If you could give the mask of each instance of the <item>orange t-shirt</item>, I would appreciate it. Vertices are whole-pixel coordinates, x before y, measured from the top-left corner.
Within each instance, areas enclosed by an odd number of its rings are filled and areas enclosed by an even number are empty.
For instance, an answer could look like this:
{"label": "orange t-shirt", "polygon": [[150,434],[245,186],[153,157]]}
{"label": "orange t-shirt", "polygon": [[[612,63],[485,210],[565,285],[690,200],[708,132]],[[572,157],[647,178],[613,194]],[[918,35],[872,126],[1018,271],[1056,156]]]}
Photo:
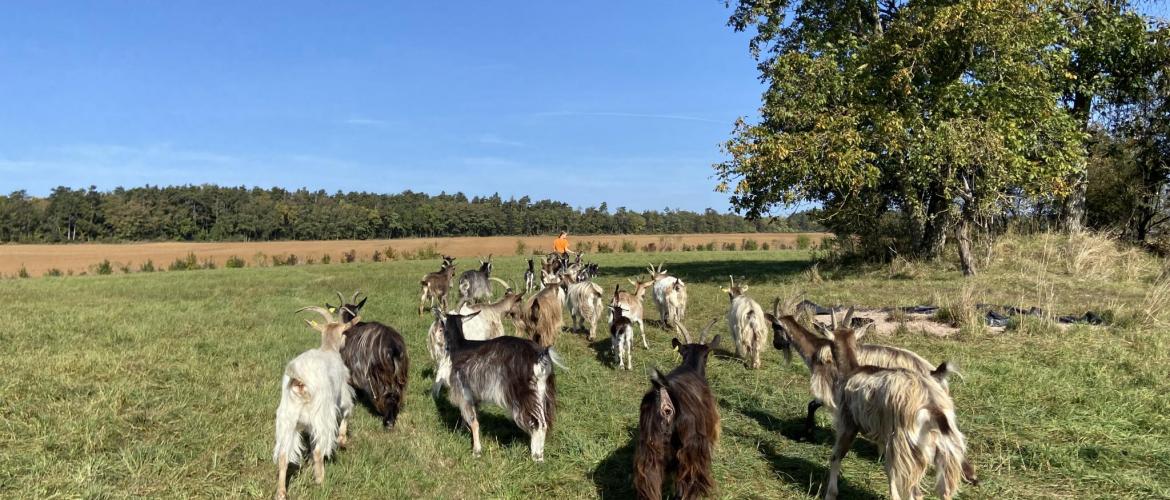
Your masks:
{"label": "orange t-shirt", "polygon": [[554,242],[554,251],[559,254],[567,253],[566,252],[569,246],[569,242],[567,238],[557,238]]}

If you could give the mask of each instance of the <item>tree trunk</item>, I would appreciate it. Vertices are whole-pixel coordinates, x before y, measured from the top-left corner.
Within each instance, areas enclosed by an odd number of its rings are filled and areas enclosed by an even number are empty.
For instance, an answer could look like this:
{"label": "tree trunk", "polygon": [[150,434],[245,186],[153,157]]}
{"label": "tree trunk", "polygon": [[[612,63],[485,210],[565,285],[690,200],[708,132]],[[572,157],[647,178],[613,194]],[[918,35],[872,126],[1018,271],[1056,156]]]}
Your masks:
{"label": "tree trunk", "polygon": [[[1087,166],[1083,166],[1076,172],[1070,175],[1068,179],[1070,187],[1070,192],[1063,202],[1061,217],[1061,224],[1067,232],[1078,232],[1084,229],[1087,180]],[[1082,131],[1088,131],[1092,108],[1092,95],[1085,92],[1078,92],[1073,97],[1073,102],[1071,113],[1076,120],[1081,124]],[[1081,148],[1087,148],[1087,144],[1082,144]]]}
{"label": "tree trunk", "polygon": [[945,248],[947,233],[952,217],[950,211],[950,202],[942,191],[941,186],[936,186],[935,192],[931,195],[926,207],[926,219],[918,252],[918,257],[927,260],[936,260],[941,257]]}
{"label": "tree trunk", "polygon": [[956,236],[958,244],[960,263],[964,276],[972,276],[976,274],[975,266],[971,248],[970,221],[970,215],[965,208],[964,212],[960,219],[956,228]]}

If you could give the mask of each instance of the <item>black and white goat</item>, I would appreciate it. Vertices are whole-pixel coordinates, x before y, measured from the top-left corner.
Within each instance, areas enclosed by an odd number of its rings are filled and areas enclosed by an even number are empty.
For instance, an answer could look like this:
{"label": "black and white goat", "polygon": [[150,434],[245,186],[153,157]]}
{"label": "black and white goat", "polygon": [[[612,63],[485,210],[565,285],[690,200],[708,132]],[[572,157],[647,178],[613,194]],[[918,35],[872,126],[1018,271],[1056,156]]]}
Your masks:
{"label": "black and white goat", "polygon": [[497,281],[506,287],[510,287],[505,281],[491,277],[492,269],[492,256],[489,254],[487,261],[482,261],[479,269],[466,271],[461,274],[458,285],[460,294],[460,304],[467,304],[483,302],[492,299],[491,281]]}
{"label": "black and white goat", "polygon": [[664,480],[673,475],[675,493],[673,498],[691,499],[709,495],[715,486],[711,470],[712,456],[720,435],[720,417],[717,405],[706,379],[705,368],[709,353],[717,347],[721,337],[717,336],[708,344],[703,344],[709,325],[702,333],[698,344],[683,344],[676,338],[671,340],[673,347],[682,357],[682,363],[668,374],[664,375],[656,369],[651,373],[651,387],[641,401],[637,446],[634,461],[634,484],[638,499],[659,500]]}
{"label": "black and white goat", "polygon": [[[358,322],[345,332],[346,341],[340,353],[350,372],[349,383],[356,390],[365,395],[382,419],[383,426],[388,429],[393,428],[404,403],[409,375],[409,361],[406,345],[400,333],[391,327],[377,322]],[[339,308],[341,322],[349,322],[359,315],[368,298],[354,303],[361,292],[355,292],[348,303],[338,291],[338,299],[342,304]],[[329,310],[335,310],[331,305],[325,304]]]}
{"label": "black and white goat", "polygon": [[478,405],[489,402],[509,411],[511,419],[530,436],[530,452],[534,461],[543,462],[545,440],[555,420],[556,396],[554,365],[565,368],[556,352],[550,347],[543,347],[532,341],[516,337],[505,336],[483,341],[467,340],[462,332],[463,324],[467,317],[456,314],[442,315],[438,310],[435,314],[443,316],[446,340],[445,359],[441,361],[432,392],[436,398],[444,385],[449,387],[448,400],[459,409],[463,420],[472,432],[473,454],[478,457],[482,452],[477,414]]}
{"label": "black and white goat", "polygon": [[339,445],[345,447],[347,440],[347,421],[353,409],[353,392],[345,382],[350,374],[340,353],[346,342],[345,333],[361,320],[357,316],[346,322],[337,322],[329,311],[320,307],[307,307],[299,310],[316,312],[324,318],[325,324],[319,324],[315,321],[304,320],[321,334],[321,345],[297,356],[286,365],[281,384],[281,398],[276,413],[273,459],[277,466],[277,484],[276,499],[283,500],[287,495],[287,471],[289,463],[300,464],[305,450],[302,433],[307,433],[311,439],[315,483],[322,484],[324,480],[324,460],[331,455]]}
{"label": "black and white goat", "polygon": [[622,306],[614,303],[611,307],[610,331],[612,351],[618,363],[618,368],[632,369],[632,348],[633,328],[631,320],[626,316]]}
{"label": "black and white goat", "polygon": [[537,277],[535,271],[535,263],[530,257],[527,261],[528,267],[524,274],[525,286],[525,294],[531,293],[537,286]]}
{"label": "black and white goat", "polygon": [[830,469],[825,498],[831,500],[837,497],[841,462],[859,432],[882,447],[892,500],[922,498],[919,484],[932,463],[937,472],[936,491],[941,498],[950,500],[957,491],[961,480],[974,478],[974,471],[966,459],[966,441],[958,427],[953,400],[943,386],[933,377],[915,370],[899,368],[885,368],[861,364],[855,332],[849,328],[835,329],[832,350],[838,373],[835,389],[837,407],[834,416],[836,439],[830,462]]}

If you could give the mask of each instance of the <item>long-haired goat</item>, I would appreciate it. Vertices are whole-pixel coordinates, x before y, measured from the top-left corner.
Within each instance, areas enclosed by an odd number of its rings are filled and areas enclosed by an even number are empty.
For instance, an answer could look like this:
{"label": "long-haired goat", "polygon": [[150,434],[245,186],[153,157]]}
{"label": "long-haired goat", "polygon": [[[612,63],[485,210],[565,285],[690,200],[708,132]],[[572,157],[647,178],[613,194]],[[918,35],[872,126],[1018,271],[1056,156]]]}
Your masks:
{"label": "long-haired goat", "polygon": [[882,447],[891,496],[893,500],[922,498],[919,484],[932,462],[937,472],[936,492],[942,499],[950,499],[958,490],[960,481],[970,473],[966,457],[966,441],[958,427],[952,398],[934,377],[912,370],[864,365],[860,359],[855,331],[847,327],[834,330],[833,354],[838,370],[835,392],[838,403],[834,416],[836,439],[830,462],[830,469],[825,499],[835,499],[838,492],[837,484],[842,460],[859,432]]}
{"label": "long-haired goat", "polygon": [[472,340],[485,340],[501,336],[505,334],[503,319],[519,313],[523,304],[523,295],[508,288],[503,296],[499,301],[489,304],[478,304],[470,305],[464,304],[459,312],[465,315],[475,312],[481,313],[467,321],[462,325],[465,337]]}
{"label": "long-haired goat", "polygon": [[527,339],[505,336],[483,341],[468,340],[463,336],[462,326],[466,317],[446,314],[444,329],[447,338],[446,357],[433,387],[432,394],[437,397],[443,384],[449,387],[448,400],[460,410],[461,416],[472,432],[473,454],[478,457],[482,451],[477,414],[478,405],[485,402],[494,404],[509,411],[512,420],[530,436],[530,450],[533,460],[541,463],[544,459],[544,442],[555,420],[556,396],[554,365],[565,367],[552,347],[542,347]]}
{"label": "long-haired goat", "polygon": [[640,277],[638,281],[626,278],[634,287],[634,292],[621,291],[619,286],[615,291],[614,296],[611,301],[611,305],[619,305],[623,308],[624,312],[623,316],[627,318],[633,323],[638,325],[643,343],[645,349],[649,349],[645,333],[643,317],[643,300],[648,289],[654,284],[654,280],[642,281]]}
{"label": "long-haired goat", "polygon": [[594,340],[597,320],[602,315],[602,298],[604,291],[601,286],[591,281],[581,281],[569,284],[566,290],[566,296],[572,320],[572,329],[587,328],[588,340]]}
{"label": "long-haired goat", "polygon": [[309,433],[313,447],[314,478],[317,485],[324,482],[324,460],[331,455],[338,445],[345,446],[347,439],[347,420],[353,408],[353,392],[346,383],[349,373],[339,351],[346,343],[345,332],[354,326],[361,318],[355,317],[349,322],[337,322],[328,310],[319,307],[307,307],[299,310],[319,313],[327,322],[323,325],[311,320],[304,320],[322,335],[320,348],[308,350],[297,356],[286,365],[281,385],[281,399],[276,412],[273,459],[277,466],[277,490],[275,496],[278,500],[287,497],[287,469],[289,463],[300,464],[304,450],[302,432]]}
{"label": "long-haired goat", "polygon": [[685,317],[687,302],[687,291],[685,283],[681,279],[668,275],[662,263],[656,268],[651,264],[648,268],[651,277],[654,281],[653,290],[653,299],[658,308],[663,328],[673,328],[678,331]]}
{"label": "long-haired goat", "polygon": [[425,274],[420,281],[421,286],[420,301],[417,315],[421,316],[424,307],[424,303],[429,303],[428,307],[433,307],[436,300],[443,309],[447,309],[447,298],[455,272],[454,257],[447,256],[443,256],[443,262],[439,271]]}
{"label": "long-haired goat", "polygon": [[496,281],[502,284],[507,288],[508,284],[502,280],[491,277],[492,267],[492,258],[490,254],[486,261],[482,261],[479,269],[466,271],[461,274],[458,284],[461,304],[477,303],[490,300],[492,296],[491,281]]}
{"label": "long-haired goat", "polygon": [[[720,417],[716,403],[706,378],[705,369],[709,353],[718,346],[720,337],[716,336],[709,344],[681,344],[677,338],[671,340],[673,347],[682,357],[682,363],[668,374],[664,375],[656,369],[650,374],[651,388],[643,397],[640,408],[638,439],[634,463],[634,484],[638,498],[660,500],[664,481],[671,475],[674,480],[675,498],[691,499],[710,494],[715,486],[711,471],[712,454],[720,435]],[[700,338],[705,340],[707,327]]]}
{"label": "long-haired goat", "polygon": [[[401,335],[392,327],[376,322],[359,322],[345,332],[346,342],[340,353],[350,372],[349,382],[352,387],[366,396],[382,419],[383,426],[388,429],[393,427],[403,406],[409,375],[409,360],[405,343]],[[354,304],[360,292],[355,292],[348,303],[339,292],[341,322],[350,322],[364,307],[367,297]],[[326,308],[333,308],[327,303]]]}
{"label": "long-haired goat", "polygon": [[611,309],[610,331],[612,350],[617,361],[619,369],[624,368],[628,370],[632,369],[632,348],[633,328],[631,320],[625,316],[622,306],[618,304],[610,305]]}
{"label": "long-haired goat", "polygon": [[742,284],[737,286],[734,281],[734,277],[730,277],[730,288],[721,289],[730,297],[730,305],[727,318],[736,353],[750,368],[756,369],[760,367],[760,356],[767,343],[769,324],[762,308],[757,302],[746,295],[749,287]]}
{"label": "long-haired goat", "polygon": [[531,338],[542,346],[547,347],[553,345],[563,325],[563,306],[565,298],[565,286],[562,281],[562,286],[547,286],[529,299],[518,315],[514,315],[513,320],[517,330],[527,333]]}
{"label": "long-haired goat", "polygon": [[[810,370],[810,389],[813,399],[808,403],[805,424],[805,434],[810,436],[815,426],[815,412],[822,406],[827,406],[831,412],[836,408],[833,389],[837,376],[837,369],[831,350],[832,341],[816,334],[805,327],[791,314],[781,314],[780,298],[775,300],[772,313],[765,314],[773,329],[773,346],[782,352],[786,360],[791,358],[791,353],[794,349]],[[889,368],[902,368],[916,371],[934,377],[946,391],[948,387],[947,376],[956,372],[949,363],[944,362],[936,367],[912,351],[895,347],[871,344],[859,346],[858,355],[863,364]],[[852,312],[847,312],[844,324],[851,323]],[[832,328],[836,329],[836,317],[834,313]],[[789,304],[785,309],[791,312],[795,307]],[[856,333],[859,338],[864,332],[864,328]]]}

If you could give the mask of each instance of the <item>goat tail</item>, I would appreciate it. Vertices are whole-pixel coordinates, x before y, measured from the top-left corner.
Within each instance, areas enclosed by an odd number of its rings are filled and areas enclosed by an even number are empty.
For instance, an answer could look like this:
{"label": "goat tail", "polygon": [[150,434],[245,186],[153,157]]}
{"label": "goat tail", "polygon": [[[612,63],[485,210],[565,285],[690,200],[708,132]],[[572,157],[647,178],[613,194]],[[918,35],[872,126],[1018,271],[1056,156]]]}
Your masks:
{"label": "goat tail", "polygon": [[544,352],[541,357],[547,357],[550,363],[566,371],[569,371],[569,368],[564,364],[563,359],[555,349],[549,346]]}
{"label": "goat tail", "polygon": [[961,380],[965,379],[959,369],[958,364],[952,361],[944,361],[935,368],[930,374],[933,378],[941,383],[945,383],[950,375],[955,375]]}
{"label": "goat tail", "polygon": [[971,484],[978,484],[978,479],[975,475],[974,469],[966,458],[966,447],[965,438],[955,424],[953,414],[934,408],[929,408],[930,415],[940,435],[935,443],[934,456],[934,464],[937,476],[936,485],[937,494],[943,498],[950,498],[958,491],[960,480],[966,481]]}
{"label": "goat tail", "polygon": [[286,374],[283,378],[281,400],[276,413],[275,424],[275,442],[273,452],[273,461],[279,464],[281,455],[285,455],[290,463],[299,464],[304,453],[304,447],[300,432],[297,427],[301,407],[307,403],[304,391],[304,384]]}
{"label": "goat tail", "polygon": [[[641,406],[639,424],[639,432],[634,461],[634,484],[638,499],[660,499],[671,436],[671,417],[673,413],[673,405],[665,388],[656,385],[653,389],[644,396]],[[663,416],[661,408],[671,408],[670,416]]]}

